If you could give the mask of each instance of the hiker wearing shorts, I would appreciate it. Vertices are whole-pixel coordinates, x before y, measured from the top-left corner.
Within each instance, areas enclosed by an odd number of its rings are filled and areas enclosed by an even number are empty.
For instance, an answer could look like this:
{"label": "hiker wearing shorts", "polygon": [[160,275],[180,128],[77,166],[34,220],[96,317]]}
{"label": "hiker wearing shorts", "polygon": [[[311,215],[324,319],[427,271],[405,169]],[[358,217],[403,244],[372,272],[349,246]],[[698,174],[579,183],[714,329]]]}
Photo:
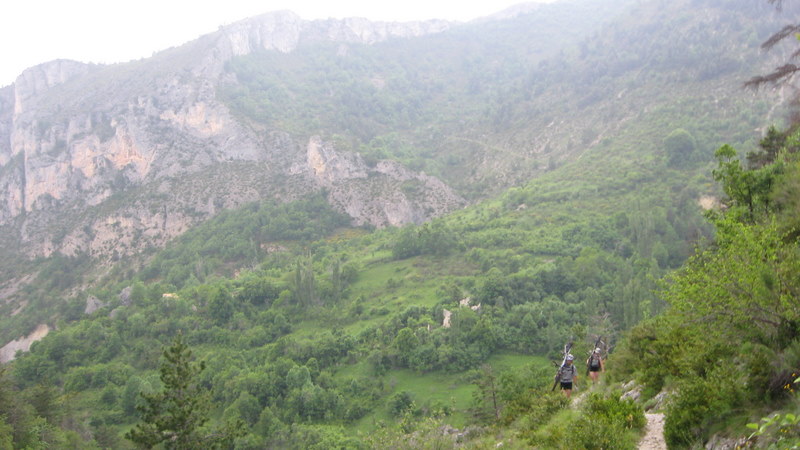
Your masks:
{"label": "hiker wearing shorts", "polygon": [[600,372],[604,372],[604,361],[602,357],[601,349],[599,347],[594,349],[594,350],[587,360],[586,362],[588,369],[589,375],[594,385],[598,381]]}
{"label": "hiker wearing shorts", "polygon": [[573,385],[577,382],[578,377],[576,368],[574,365],[574,356],[570,354],[567,355],[565,364],[560,369],[558,373],[560,382],[561,389],[567,398],[571,398],[571,393],[573,389]]}

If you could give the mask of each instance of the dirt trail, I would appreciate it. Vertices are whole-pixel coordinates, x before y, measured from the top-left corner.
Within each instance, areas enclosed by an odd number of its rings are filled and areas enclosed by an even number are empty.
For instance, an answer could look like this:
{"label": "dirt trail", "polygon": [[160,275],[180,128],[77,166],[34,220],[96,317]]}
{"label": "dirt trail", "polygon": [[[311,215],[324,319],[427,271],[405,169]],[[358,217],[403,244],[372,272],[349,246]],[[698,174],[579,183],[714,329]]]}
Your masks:
{"label": "dirt trail", "polygon": [[576,395],[574,390],[573,393],[572,399],[570,404],[570,408],[576,410],[580,409],[580,407],[587,393],[587,391],[581,391],[578,393]]}
{"label": "dirt trail", "polygon": [[666,450],[667,448],[664,438],[664,414],[659,413],[655,414],[645,414],[647,420],[646,433],[639,443],[638,448],[640,450]]}

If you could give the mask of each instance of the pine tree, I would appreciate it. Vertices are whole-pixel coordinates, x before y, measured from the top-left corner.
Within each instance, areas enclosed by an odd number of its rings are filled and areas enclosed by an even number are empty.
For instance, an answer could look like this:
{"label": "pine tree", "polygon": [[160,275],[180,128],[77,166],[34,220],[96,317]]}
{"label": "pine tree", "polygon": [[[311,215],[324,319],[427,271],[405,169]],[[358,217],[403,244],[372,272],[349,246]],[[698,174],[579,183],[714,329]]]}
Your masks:
{"label": "pine tree", "polygon": [[163,352],[163,361],[160,370],[160,378],[163,384],[163,391],[150,394],[141,393],[145,405],[136,406],[142,417],[142,423],[138,424],[126,434],[126,438],[145,448],[150,448],[161,443],[168,449],[218,448],[226,443],[230,444],[234,438],[241,435],[243,427],[241,423],[226,425],[222,430],[210,431],[202,428],[207,421],[211,405],[209,392],[197,383],[196,378],[205,368],[204,362],[191,363],[192,352],[183,341],[182,335],[178,334],[171,346]]}

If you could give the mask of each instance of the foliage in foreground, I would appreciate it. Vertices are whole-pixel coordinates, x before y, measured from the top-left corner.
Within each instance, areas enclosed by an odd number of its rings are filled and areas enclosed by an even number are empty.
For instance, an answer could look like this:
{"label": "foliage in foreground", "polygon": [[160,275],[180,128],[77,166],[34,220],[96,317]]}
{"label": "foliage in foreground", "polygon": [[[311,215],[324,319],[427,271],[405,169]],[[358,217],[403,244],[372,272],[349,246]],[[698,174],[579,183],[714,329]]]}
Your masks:
{"label": "foliage in foreground", "polygon": [[[747,439],[751,442],[755,442],[758,446],[771,449],[793,449],[800,448],[800,395],[795,394],[793,412],[779,413],[774,413],[766,417],[761,418],[759,422],[746,424],[747,428],[754,430]],[[800,378],[797,378],[794,382],[785,386],[786,389],[795,393],[795,388],[800,388]],[[794,372],[792,375],[797,376]]]}
{"label": "foliage in foreground", "polygon": [[619,391],[608,394],[594,392],[586,394],[578,411],[563,411],[550,420],[545,426],[531,430],[528,436],[529,442],[533,445],[540,448],[567,449],[625,449],[634,448],[641,432],[647,423],[641,406],[629,399],[621,400]]}
{"label": "foliage in foreground", "polygon": [[669,445],[678,448],[688,447],[717,431],[740,435],[741,430],[725,431],[725,425],[753,419],[747,411],[756,411],[762,408],[794,414],[796,399],[791,392],[796,373],[800,373],[800,281],[800,242],[797,231],[798,201],[796,196],[800,170],[800,160],[797,153],[798,134],[781,137],[777,151],[774,140],[761,142],[765,152],[749,159],[760,162],[752,168],[744,168],[730,146],[723,146],[717,153],[719,164],[715,174],[726,192],[725,210],[709,216],[718,231],[714,245],[699,252],[664,285],[663,296],[672,306],[664,315],[632,328],[623,348],[612,361],[621,373],[635,374],[651,395],[663,389],[673,392],[665,423],[665,436]]}

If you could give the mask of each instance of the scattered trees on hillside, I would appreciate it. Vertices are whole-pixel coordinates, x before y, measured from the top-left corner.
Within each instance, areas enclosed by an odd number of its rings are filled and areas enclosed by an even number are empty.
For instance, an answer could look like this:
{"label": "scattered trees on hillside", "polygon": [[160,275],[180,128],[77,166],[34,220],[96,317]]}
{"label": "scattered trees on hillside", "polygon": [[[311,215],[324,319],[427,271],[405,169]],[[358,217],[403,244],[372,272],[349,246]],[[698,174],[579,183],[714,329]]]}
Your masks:
{"label": "scattered trees on hillside", "polygon": [[421,226],[407,226],[402,229],[392,249],[392,254],[395,259],[403,259],[420,255],[436,255],[443,256],[448,254],[458,247],[458,239],[454,232],[440,222],[432,224],[425,224]]}
{"label": "scattered trees on hillside", "polygon": [[146,281],[163,279],[179,289],[189,284],[197,284],[206,281],[210,275],[227,273],[226,263],[233,261],[247,261],[256,265],[266,254],[264,245],[285,241],[308,242],[323,238],[337,228],[349,224],[349,219],[343,214],[335,212],[320,193],[286,204],[267,201],[252,204],[236,211],[224,211],[203,225],[188,231],[178,239],[183,243],[163,250],[142,270],[140,276]]}
{"label": "scattered trees on hillside", "polygon": [[12,377],[6,367],[0,367],[0,449],[31,448],[80,448],[84,443],[77,431],[87,432],[86,427],[76,423],[70,430],[61,426],[68,412],[60,388],[47,384],[38,384],[25,391],[18,390]]}

